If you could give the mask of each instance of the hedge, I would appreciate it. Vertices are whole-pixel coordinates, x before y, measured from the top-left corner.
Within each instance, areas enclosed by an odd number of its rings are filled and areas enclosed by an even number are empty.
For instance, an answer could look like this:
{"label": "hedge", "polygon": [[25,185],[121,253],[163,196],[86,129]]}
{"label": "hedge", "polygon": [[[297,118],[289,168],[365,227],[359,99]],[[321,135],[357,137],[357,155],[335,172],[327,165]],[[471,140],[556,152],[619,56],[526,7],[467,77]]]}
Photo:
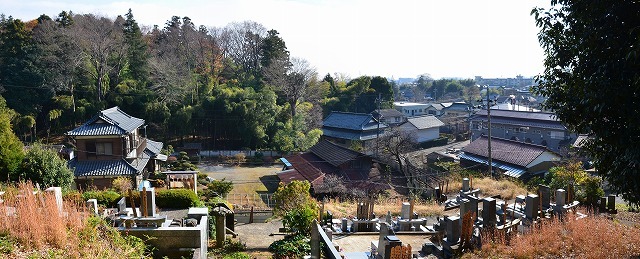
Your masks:
{"label": "hedge", "polygon": [[170,208],[181,209],[198,206],[200,202],[199,198],[194,191],[186,189],[172,189],[168,190],[160,190],[156,191],[156,205],[161,208]]}
{"label": "hedge", "polygon": [[82,194],[82,197],[85,201],[89,199],[96,199],[98,203],[107,207],[115,207],[121,196],[120,194],[114,191],[87,191]]}
{"label": "hedge", "polygon": [[419,144],[420,148],[424,149],[433,147],[442,146],[448,144],[448,138],[446,137],[442,137],[440,138],[439,138],[425,142]]}

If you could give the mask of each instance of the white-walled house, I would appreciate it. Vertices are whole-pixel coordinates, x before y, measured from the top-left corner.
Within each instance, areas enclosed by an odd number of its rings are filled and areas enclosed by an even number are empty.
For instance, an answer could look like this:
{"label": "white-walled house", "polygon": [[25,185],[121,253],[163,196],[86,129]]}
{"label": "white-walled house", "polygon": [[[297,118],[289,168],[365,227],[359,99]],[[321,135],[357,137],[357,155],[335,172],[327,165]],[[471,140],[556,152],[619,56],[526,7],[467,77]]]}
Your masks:
{"label": "white-walled house", "polygon": [[399,126],[401,130],[413,134],[416,138],[417,143],[421,143],[425,142],[439,138],[440,127],[445,124],[433,115],[426,115],[424,116],[414,117],[408,118],[406,122]]}
{"label": "white-walled house", "polygon": [[431,107],[431,104],[418,103],[406,102],[394,102],[394,108],[402,113],[407,117],[419,116],[428,114],[428,112],[427,108]]}

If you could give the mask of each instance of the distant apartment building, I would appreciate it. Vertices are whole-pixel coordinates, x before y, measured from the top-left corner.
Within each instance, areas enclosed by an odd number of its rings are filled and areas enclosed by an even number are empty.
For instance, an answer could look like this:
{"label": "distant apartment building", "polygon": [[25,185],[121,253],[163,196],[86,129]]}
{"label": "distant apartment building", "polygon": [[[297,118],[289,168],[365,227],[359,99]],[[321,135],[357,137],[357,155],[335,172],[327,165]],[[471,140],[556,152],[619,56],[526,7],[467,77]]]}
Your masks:
{"label": "distant apartment building", "polygon": [[480,76],[475,76],[476,84],[481,85],[485,85],[497,87],[501,86],[510,87],[523,87],[533,85],[535,85],[535,78],[526,78],[520,75],[519,75],[514,78],[484,78]]}
{"label": "distant apartment building", "polygon": [[[504,110],[497,110],[491,109],[491,135],[494,137],[511,140],[540,145],[544,146],[553,151],[557,152],[563,147],[568,146],[576,140],[577,135],[568,131],[568,130],[556,117],[554,113]],[[480,110],[470,118],[470,122],[472,134],[471,139],[472,141],[484,136],[488,136],[487,114],[487,110]]]}

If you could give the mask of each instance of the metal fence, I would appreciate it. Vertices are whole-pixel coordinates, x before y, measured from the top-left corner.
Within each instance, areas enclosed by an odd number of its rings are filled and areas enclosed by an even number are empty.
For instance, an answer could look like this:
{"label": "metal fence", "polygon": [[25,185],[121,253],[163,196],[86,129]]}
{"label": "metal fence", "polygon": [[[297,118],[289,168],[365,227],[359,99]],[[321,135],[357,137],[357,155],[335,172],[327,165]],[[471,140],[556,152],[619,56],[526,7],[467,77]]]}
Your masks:
{"label": "metal fence", "polygon": [[273,197],[273,193],[265,193],[261,194],[255,193],[232,193],[227,195],[226,200],[230,203],[234,205],[234,209],[247,209],[252,207],[257,208],[265,208],[263,209],[272,208],[275,206],[275,201]]}

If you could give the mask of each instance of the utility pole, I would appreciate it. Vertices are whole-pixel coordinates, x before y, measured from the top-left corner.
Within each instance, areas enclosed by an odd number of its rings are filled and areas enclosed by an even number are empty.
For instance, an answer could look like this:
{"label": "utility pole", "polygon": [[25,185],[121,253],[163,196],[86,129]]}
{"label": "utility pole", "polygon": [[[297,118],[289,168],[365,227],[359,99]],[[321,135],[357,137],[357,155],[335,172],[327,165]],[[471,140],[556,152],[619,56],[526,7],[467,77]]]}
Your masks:
{"label": "utility pole", "polygon": [[377,128],[376,147],[376,158],[379,157],[379,153],[378,155],[379,149],[379,144],[380,138],[379,140],[380,134],[380,123],[382,118],[382,114],[380,113],[381,99],[381,93],[379,93],[377,100],[376,98],[377,104],[377,108],[376,113],[378,114],[377,123]]}
{"label": "utility pole", "polygon": [[487,116],[488,126],[487,124],[488,132],[488,167],[490,175],[493,179],[492,162],[491,139],[491,131],[490,106],[490,100],[489,87],[487,84]]}

